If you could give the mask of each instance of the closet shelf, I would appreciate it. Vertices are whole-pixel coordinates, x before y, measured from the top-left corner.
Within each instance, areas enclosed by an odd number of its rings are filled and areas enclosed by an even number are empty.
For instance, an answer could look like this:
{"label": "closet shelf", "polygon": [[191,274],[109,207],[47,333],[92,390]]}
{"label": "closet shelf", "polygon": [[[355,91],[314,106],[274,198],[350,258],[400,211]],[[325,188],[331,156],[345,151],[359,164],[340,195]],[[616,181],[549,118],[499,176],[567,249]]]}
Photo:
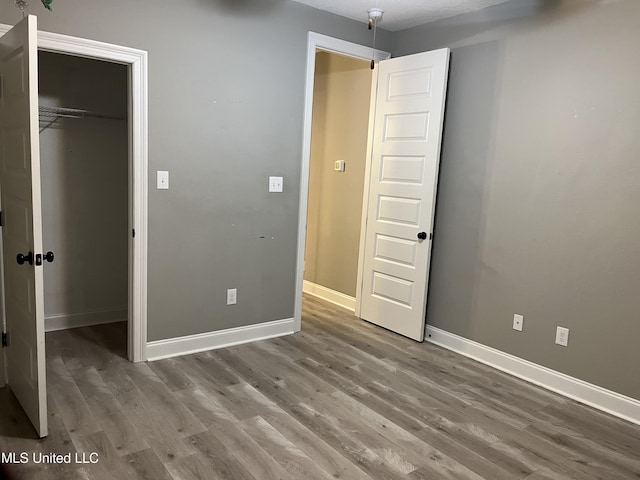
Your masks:
{"label": "closet shelf", "polygon": [[120,120],[125,120],[125,117],[112,114],[91,111],[87,110],[70,108],[39,106],[39,118],[41,126],[40,131],[41,132],[55,123],[60,119],[84,119],[88,118]]}

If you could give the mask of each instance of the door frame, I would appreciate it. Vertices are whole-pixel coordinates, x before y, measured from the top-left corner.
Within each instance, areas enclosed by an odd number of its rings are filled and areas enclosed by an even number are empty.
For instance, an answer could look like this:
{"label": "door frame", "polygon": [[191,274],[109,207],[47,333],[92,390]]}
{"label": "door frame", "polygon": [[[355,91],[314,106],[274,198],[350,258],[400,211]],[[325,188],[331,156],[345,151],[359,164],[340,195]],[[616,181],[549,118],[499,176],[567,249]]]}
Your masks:
{"label": "door frame", "polygon": [[[69,55],[127,65],[128,75],[129,165],[129,216],[128,223],[130,230],[129,242],[128,335],[128,359],[133,362],[147,361],[147,315],[148,225],[148,64],[146,51],[82,38],[47,32],[38,31],[38,50]],[[0,36],[12,28],[10,25],[0,24]],[[0,286],[4,292],[4,286],[0,277]]]}
{"label": "door frame", "polygon": [[[316,55],[317,51],[329,52],[362,60],[371,60],[373,54],[374,60],[379,61],[390,58],[390,53],[309,31],[308,37],[304,116],[303,131],[303,142],[300,183],[300,192],[296,271],[294,318],[294,331],[301,331],[303,288],[304,262],[306,243],[307,209],[308,203],[312,121]],[[358,313],[359,301],[359,289],[356,291],[356,314]],[[367,186],[368,182],[365,177],[365,187],[364,198],[368,197]],[[359,257],[361,256],[363,232],[361,230],[360,252]],[[370,154],[368,146],[367,159],[367,173]],[[370,115],[370,124],[372,119]],[[371,124],[369,129],[371,133]]]}

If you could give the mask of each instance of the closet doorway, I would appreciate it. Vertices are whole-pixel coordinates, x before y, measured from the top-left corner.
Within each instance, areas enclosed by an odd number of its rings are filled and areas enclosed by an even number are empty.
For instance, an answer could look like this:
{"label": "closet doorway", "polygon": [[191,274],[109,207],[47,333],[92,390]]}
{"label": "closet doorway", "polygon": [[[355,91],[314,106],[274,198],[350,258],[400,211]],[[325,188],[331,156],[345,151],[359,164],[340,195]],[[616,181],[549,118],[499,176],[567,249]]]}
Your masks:
{"label": "closet doorway", "polygon": [[[146,351],[147,335],[147,238],[148,202],[148,56],[146,51],[119,45],[105,43],[83,38],[42,31],[37,31],[37,46],[39,54],[48,52],[123,65],[127,68],[128,74],[127,86],[128,90],[127,98],[129,177],[129,247],[129,282],[130,288],[128,304],[129,322],[128,339],[128,360],[135,362],[145,361],[147,357]],[[0,24],[0,37],[12,29],[10,25]],[[0,284],[4,281],[0,275]]]}
{"label": "closet doorway", "polygon": [[[44,250],[54,252],[54,261],[44,268],[44,297],[45,331],[52,331],[115,322],[126,322],[128,318],[128,184],[128,70],[126,65],[50,52],[41,51],[38,56],[39,90],[40,148],[43,242]],[[127,354],[126,338],[117,350]]]}
{"label": "closet doorway", "polygon": [[[38,91],[38,53],[49,52],[124,65],[127,72],[126,90],[127,148],[127,286],[127,323],[122,333],[128,337],[126,358],[133,362],[146,360],[148,168],[147,147],[147,55],[145,51],[70,36],[38,31],[36,17],[29,15],[13,27],[0,24],[1,64],[7,95],[3,97],[1,114],[3,134],[22,141],[9,142],[4,147],[14,153],[3,156],[2,193],[3,240],[7,238],[13,242],[9,247],[3,241],[3,278],[1,284],[5,310],[10,309],[10,315],[3,317],[3,339],[5,330],[9,340],[3,351],[8,377],[4,379],[15,394],[41,438],[47,435],[47,399],[46,394],[44,290],[43,268],[60,259],[60,253],[49,255],[43,248],[42,236],[40,150],[40,128],[47,126],[45,122],[39,126]],[[74,321],[64,311],[59,315],[50,315],[51,322],[63,327]],[[94,251],[94,258],[106,252]],[[25,288],[16,288],[19,282],[25,283]],[[62,113],[42,110],[43,114]],[[30,291],[31,295],[21,294]]]}

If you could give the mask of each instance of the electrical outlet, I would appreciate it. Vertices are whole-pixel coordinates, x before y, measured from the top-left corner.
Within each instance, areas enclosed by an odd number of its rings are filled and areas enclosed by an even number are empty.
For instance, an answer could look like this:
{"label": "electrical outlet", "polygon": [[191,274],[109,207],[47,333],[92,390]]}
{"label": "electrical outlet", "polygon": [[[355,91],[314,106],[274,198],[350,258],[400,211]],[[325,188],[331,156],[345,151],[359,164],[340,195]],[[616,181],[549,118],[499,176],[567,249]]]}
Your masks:
{"label": "electrical outlet", "polygon": [[522,331],[523,329],[524,316],[518,314],[514,314],[513,319],[513,329],[518,331]]}
{"label": "electrical outlet", "polygon": [[233,288],[235,289],[228,289],[227,292],[227,305],[235,305],[237,302],[237,289]]}
{"label": "electrical outlet", "polygon": [[278,193],[283,192],[283,177],[270,176],[269,179],[269,192],[274,192]]}
{"label": "electrical outlet", "polygon": [[169,189],[169,172],[167,171],[157,171],[157,189]]}
{"label": "electrical outlet", "polygon": [[568,346],[568,343],[569,329],[562,327],[558,326],[556,331],[556,335],[555,342],[556,344],[564,346]]}

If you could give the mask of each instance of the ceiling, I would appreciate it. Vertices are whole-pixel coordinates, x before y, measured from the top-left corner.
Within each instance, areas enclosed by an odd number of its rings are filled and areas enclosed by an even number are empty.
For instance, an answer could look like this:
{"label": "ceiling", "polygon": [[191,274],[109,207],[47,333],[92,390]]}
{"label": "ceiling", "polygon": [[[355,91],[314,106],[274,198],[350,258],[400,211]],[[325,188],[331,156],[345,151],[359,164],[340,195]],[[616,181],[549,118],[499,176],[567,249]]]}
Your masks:
{"label": "ceiling", "polygon": [[383,9],[384,13],[382,20],[378,22],[379,27],[389,31],[397,31],[430,22],[477,10],[497,4],[504,3],[510,0],[293,0],[306,5],[366,23],[368,19],[368,8],[377,7]]}

